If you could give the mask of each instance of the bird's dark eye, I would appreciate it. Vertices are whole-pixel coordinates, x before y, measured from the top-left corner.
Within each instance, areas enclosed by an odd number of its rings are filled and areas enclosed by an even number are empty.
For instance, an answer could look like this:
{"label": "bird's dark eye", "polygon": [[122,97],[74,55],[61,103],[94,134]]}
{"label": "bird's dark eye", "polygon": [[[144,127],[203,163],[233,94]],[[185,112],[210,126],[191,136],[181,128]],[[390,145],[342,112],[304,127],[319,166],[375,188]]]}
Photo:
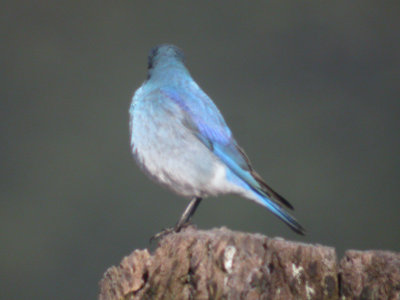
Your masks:
{"label": "bird's dark eye", "polygon": [[179,48],[175,47],[175,57],[179,60],[183,62],[185,61],[185,57],[183,51]]}
{"label": "bird's dark eye", "polygon": [[158,53],[158,51],[159,47],[155,47],[153,48],[152,48],[148,57],[148,69],[154,68],[153,67],[153,65],[154,59]]}

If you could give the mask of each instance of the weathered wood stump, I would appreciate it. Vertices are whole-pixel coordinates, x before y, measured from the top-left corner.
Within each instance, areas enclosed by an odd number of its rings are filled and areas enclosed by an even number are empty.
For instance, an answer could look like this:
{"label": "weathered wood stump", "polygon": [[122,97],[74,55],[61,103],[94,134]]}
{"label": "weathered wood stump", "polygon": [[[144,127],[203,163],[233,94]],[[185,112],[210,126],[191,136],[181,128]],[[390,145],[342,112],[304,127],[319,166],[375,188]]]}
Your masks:
{"label": "weathered wood stump", "polygon": [[292,242],[277,238],[269,238],[262,235],[233,232],[225,228],[202,231],[189,227],[179,233],[168,235],[159,241],[158,247],[152,255],[146,250],[136,250],[128,256],[124,258],[118,267],[114,266],[108,269],[100,283],[100,300],[139,299],[340,299],[400,299],[400,254],[380,251],[348,251],[342,261],[338,264],[335,250],[329,247]]}

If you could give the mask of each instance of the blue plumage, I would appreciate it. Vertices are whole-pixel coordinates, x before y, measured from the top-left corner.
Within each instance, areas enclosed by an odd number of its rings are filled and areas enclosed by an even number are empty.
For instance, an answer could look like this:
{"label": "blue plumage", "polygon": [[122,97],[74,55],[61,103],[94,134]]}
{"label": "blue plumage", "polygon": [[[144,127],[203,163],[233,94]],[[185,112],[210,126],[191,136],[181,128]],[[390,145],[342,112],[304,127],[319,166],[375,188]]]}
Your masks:
{"label": "blue plumage", "polygon": [[248,158],[233,137],[231,132],[218,109],[213,102],[194,81],[184,64],[184,55],[180,49],[172,45],[161,45],[151,50],[148,63],[148,78],[134,94],[130,110],[131,147],[138,164],[151,178],[182,196],[194,198],[173,230],[178,231],[190,219],[202,198],[212,195],[231,193],[240,195],[261,204],[286,223],[297,233],[304,234],[304,229],[283,207],[293,208],[289,202],[270,188],[253,169]]}

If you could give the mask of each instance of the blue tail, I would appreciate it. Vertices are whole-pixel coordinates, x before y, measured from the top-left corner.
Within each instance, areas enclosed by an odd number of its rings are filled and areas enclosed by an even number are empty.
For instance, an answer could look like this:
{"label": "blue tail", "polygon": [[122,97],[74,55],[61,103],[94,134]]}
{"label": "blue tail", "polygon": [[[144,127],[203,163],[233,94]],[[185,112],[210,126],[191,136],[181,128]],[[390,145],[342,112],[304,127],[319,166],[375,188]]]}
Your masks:
{"label": "blue tail", "polygon": [[257,202],[267,208],[275,215],[283,221],[293,230],[297,233],[303,235],[305,235],[305,230],[297,221],[294,217],[293,217],[280,206],[276,203],[271,200],[260,193],[256,191],[253,190],[255,195],[257,196]]}

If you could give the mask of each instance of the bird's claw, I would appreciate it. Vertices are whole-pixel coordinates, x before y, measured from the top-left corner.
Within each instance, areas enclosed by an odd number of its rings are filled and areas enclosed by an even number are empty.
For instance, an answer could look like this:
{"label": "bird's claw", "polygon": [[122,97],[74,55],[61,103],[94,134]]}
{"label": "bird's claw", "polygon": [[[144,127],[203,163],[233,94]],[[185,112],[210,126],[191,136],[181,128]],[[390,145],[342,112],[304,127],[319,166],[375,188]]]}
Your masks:
{"label": "bird's claw", "polygon": [[175,228],[173,227],[171,228],[167,228],[158,233],[157,233],[150,238],[150,243],[172,233],[175,232]]}
{"label": "bird's claw", "polygon": [[158,233],[157,233],[150,238],[150,242],[151,244],[154,240],[158,240],[172,233],[177,233],[181,231],[183,229],[191,225],[191,222],[187,222],[182,224],[177,224],[176,226],[168,228],[166,228],[160,232]]}

